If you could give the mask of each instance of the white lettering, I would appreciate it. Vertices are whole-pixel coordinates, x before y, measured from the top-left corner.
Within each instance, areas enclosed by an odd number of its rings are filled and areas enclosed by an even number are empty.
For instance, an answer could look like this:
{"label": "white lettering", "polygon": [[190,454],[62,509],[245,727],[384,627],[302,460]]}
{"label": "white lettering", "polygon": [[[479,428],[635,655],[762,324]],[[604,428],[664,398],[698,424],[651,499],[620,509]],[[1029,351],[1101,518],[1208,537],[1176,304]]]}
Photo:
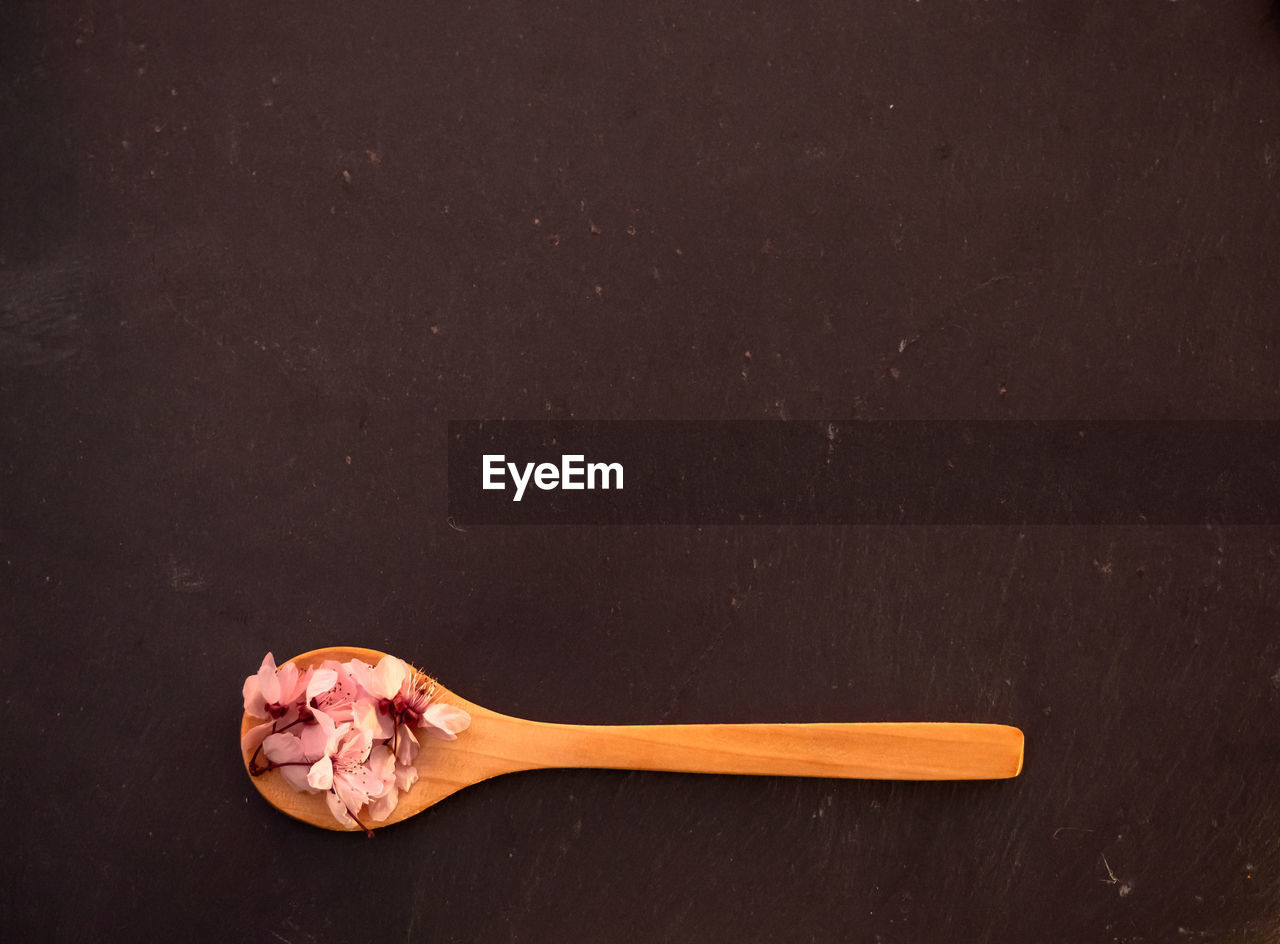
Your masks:
{"label": "white lettering", "polygon": [[559,477],[559,470],[556,465],[549,463],[542,463],[537,466],[535,473],[535,481],[538,487],[542,490],[554,490],[557,485]]}
{"label": "white lettering", "polygon": [[507,463],[508,467],[511,471],[512,477],[517,487],[516,493],[513,500],[519,502],[521,499],[534,469],[534,463],[528,463],[525,468],[524,478],[520,477],[518,468],[515,463]]}
{"label": "white lettering", "polygon": [[595,476],[598,471],[601,476],[602,483],[599,487],[605,490],[610,490],[609,475],[612,470],[616,475],[616,486],[611,486],[623,491],[623,466],[619,463],[588,463],[587,468],[587,489],[596,489]]}
{"label": "white lettering", "polygon": [[502,482],[504,455],[485,454],[483,458],[483,467],[482,488],[488,490],[501,490],[505,488]]}
{"label": "white lettering", "polygon": [[505,475],[509,474],[515,486],[513,501],[520,502],[530,482],[545,492],[559,488],[567,490],[623,489],[624,470],[621,463],[587,463],[583,454],[562,455],[559,466],[551,462],[527,463],[522,467],[514,462],[505,462],[505,454],[484,454],[482,458],[482,488],[486,490],[506,490]]}
{"label": "white lettering", "polygon": [[[562,456],[561,488],[568,490],[583,490],[585,485],[581,478],[584,470],[582,465],[585,455],[577,455],[566,455]],[[580,478],[574,479],[575,474]]]}

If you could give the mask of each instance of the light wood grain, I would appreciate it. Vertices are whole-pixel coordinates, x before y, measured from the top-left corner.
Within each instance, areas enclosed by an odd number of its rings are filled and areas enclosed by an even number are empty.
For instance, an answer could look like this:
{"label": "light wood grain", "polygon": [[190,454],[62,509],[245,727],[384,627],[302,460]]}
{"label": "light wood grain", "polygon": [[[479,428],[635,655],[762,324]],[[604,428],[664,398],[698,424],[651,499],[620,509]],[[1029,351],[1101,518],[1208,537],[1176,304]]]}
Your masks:
{"label": "light wood grain", "polygon": [[[435,700],[463,708],[472,715],[471,727],[452,742],[423,737],[417,764],[421,778],[385,822],[371,826],[385,826],[409,817],[463,788],[505,773],[552,767],[601,768],[706,773],[906,780],[1002,779],[1018,776],[1023,760],[1023,733],[1015,727],[996,724],[922,722],[858,723],[780,723],[595,726],[545,723],[512,717],[483,708],[439,686]],[[296,792],[274,770],[251,779],[265,798],[288,815],[324,828],[345,831],[331,816],[321,796]],[[343,647],[319,650],[291,659],[303,667],[329,659],[377,662],[383,654],[373,650]],[[242,733],[258,721],[245,716]]]}

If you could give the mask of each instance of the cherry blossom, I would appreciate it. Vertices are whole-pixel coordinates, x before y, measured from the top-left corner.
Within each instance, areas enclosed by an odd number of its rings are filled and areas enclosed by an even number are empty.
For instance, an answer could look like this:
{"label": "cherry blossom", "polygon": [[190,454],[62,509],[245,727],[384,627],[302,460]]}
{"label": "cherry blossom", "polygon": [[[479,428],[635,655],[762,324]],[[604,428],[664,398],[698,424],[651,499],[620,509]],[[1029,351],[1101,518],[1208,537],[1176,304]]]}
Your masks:
{"label": "cherry blossom", "polygon": [[[418,727],[425,728],[432,736],[451,741],[470,724],[469,714],[455,707],[431,702],[436,684],[430,678],[393,656],[385,656],[374,668],[359,660],[352,660],[351,673],[376,704],[380,736],[390,741],[397,760],[402,765],[412,764],[421,746],[412,729]],[[364,709],[367,718],[368,705]]]}
{"label": "cherry blossom", "polygon": [[335,820],[346,827],[359,827],[372,834],[361,815],[379,823],[394,813],[400,794],[413,788],[420,776],[415,762],[421,746],[413,729],[424,730],[433,737],[451,740],[470,725],[470,716],[461,708],[433,701],[437,685],[423,673],[394,657],[383,657],[375,667],[356,659],[343,663],[331,660],[301,673],[292,662],[278,668],[269,652],[257,674],[246,679],[243,691],[246,715],[266,719],[241,738],[244,751],[254,750],[247,765],[253,777],[275,769],[293,789],[322,794]]}
{"label": "cherry blossom", "polygon": [[355,703],[360,693],[359,684],[352,676],[347,666],[334,660],[327,660],[321,667],[324,672],[332,672],[334,681],[330,684],[314,690],[309,686],[307,690],[307,704],[313,711],[323,712],[336,722],[352,721]]}
{"label": "cherry blossom", "polygon": [[277,668],[273,655],[270,651],[265,657],[257,673],[247,678],[242,689],[245,713],[253,717],[269,719],[262,724],[250,729],[242,738],[242,749],[258,748],[267,736],[296,722],[313,694],[332,688],[336,679],[332,671],[308,669],[302,674],[293,662]]}

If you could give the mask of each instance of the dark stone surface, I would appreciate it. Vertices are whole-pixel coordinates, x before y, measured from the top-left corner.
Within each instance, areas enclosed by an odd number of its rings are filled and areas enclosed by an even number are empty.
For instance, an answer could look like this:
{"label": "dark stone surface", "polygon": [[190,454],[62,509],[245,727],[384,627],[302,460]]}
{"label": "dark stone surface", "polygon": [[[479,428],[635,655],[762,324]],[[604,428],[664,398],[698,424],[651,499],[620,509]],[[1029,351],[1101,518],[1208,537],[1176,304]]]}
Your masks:
{"label": "dark stone surface", "polygon": [[[8,813],[2,922],[24,939],[627,941],[1280,941],[1280,537],[1275,528],[944,527],[449,527],[445,423],[475,417],[618,419],[1278,419],[1279,42],[1265,2],[766,4],[621,4],[27,3],[0,12],[0,593],[7,686],[0,782]],[[1015,722],[1029,737],[1025,775],[1012,783],[900,784],[568,771],[516,775],[477,787],[370,841],[299,826],[261,803],[236,755],[240,684],[269,648],[282,657],[332,642],[382,647],[426,666],[467,698],[529,718],[590,722],[929,719]]]}

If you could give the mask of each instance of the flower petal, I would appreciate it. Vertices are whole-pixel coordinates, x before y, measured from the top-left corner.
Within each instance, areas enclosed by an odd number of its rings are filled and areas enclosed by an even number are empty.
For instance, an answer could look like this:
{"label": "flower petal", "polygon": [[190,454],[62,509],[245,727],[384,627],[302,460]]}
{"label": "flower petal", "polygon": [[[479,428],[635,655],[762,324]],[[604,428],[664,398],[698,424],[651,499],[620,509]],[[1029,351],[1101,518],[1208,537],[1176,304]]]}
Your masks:
{"label": "flower petal", "polygon": [[[292,730],[297,731],[307,757],[312,760],[330,753],[329,733],[319,720],[321,714],[313,712],[313,722],[302,725]],[[331,720],[326,717],[326,721]]]}
{"label": "flower petal", "polygon": [[[335,761],[340,767],[349,767],[363,764],[369,756],[372,745],[371,739],[367,732],[356,730],[346,730],[344,734],[342,741],[334,753]],[[351,724],[341,726],[345,729],[351,729]]]}
{"label": "flower petal", "polygon": [[274,722],[267,721],[249,729],[242,737],[241,742],[242,751],[247,752],[256,750],[269,735],[273,733]]}
{"label": "flower petal", "polygon": [[[313,712],[312,716],[315,724],[307,726],[303,735],[309,750],[315,750],[316,754],[322,753],[332,755],[338,750],[338,745],[351,727],[350,723],[337,724],[326,714],[322,712]],[[317,750],[312,746],[319,742],[324,745]]]}
{"label": "flower petal", "polygon": [[266,702],[263,696],[259,677],[255,674],[246,678],[242,691],[245,713],[253,717],[262,718],[269,717],[266,707]]}
{"label": "flower petal", "polygon": [[277,675],[276,664],[272,653],[268,652],[264,658],[257,675],[260,690],[266,704],[278,704],[280,697],[280,685]]}
{"label": "flower petal", "polygon": [[350,777],[340,772],[336,772],[333,784],[333,790],[348,809],[356,813],[365,805],[369,798],[367,791],[359,789],[358,785],[352,783]]}
{"label": "flower petal", "polygon": [[398,804],[399,796],[397,791],[393,789],[381,797],[371,800],[366,808],[371,819],[376,822],[383,822],[395,809]]}
{"label": "flower petal", "polygon": [[351,816],[343,802],[332,790],[325,794],[325,799],[329,809],[336,820],[342,825],[348,827],[355,827],[357,824]]}
{"label": "flower petal", "polygon": [[336,721],[351,721],[353,716],[354,703],[360,691],[360,687],[349,671],[346,665],[335,660],[326,660],[318,671],[334,672],[335,680],[329,688],[317,691],[308,688],[308,702],[312,707],[323,711]]}
{"label": "flower petal", "polygon": [[329,756],[325,755],[310,767],[307,776],[307,783],[312,787],[318,790],[329,790],[333,782],[333,764]]}
{"label": "flower petal", "polygon": [[338,679],[337,673],[332,670],[322,669],[311,672],[305,688],[305,697],[308,704],[314,698],[323,693],[327,692],[334,687]]}
{"label": "flower petal", "polygon": [[420,745],[416,737],[407,725],[401,724],[397,728],[396,759],[400,764],[411,764],[415,759],[420,749]]}
{"label": "flower petal", "polygon": [[430,728],[433,735],[448,740],[455,739],[456,734],[466,730],[470,726],[471,718],[467,712],[455,706],[438,703],[430,704],[423,716],[421,725]]}
{"label": "flower petal", "polygon": [[385,788],[389,785],[395,785],[395,759],[388,748],[384,745],[380,745],[373,748],[366,764],[382,782]]}
{"label": "flower petal", "polygon": [[419,775],[416,767],[412,765],[397,765],[395,769],[395,781],[397,789],[403,791],[407,791],[413,787],[419,779]]}
{"label": "flower petal", "polygon": [[394,725],[389,715],[378,711],[376,702],[371,699],[364,698],[356,702],[353,712],[353,724],[356,729],[367,732],[373,740],[386,740],[390,738],[394,730]]}
{"label": "flower petal", "polygon": [[373,674],[378,687],[377,691],[381,698],[394,698],[399,692],[408,675],[408,667],[403,661],[393,656],[384,656],[379,662]]}
{"label": "flower petal", "polygon": [[283,704],[290,704],[299,699],[306,685],[300,684],[298,665],[288,662],[279,668],[276,674],[279,691],[277,702]]}
{"label": "flower petal", "polygon": [[379,776],[364,765],[353,768],[339,769],[335,771],[334,783],[340,794],[345,790],[350,792],[354,796],[359,797],[361,805],[372,797],[377,797],[385,792],[385,785]]}
{"label": "flower petal", "polygon": [[359,659],[352,659],[348,665],[351,674],[362,690],[376,701],[381,699],[394,697],[396,690],[384,693],[382,684],[375,669]]}
{"label": "flower petal", "polygon": [[277,764],[292,763],[307,760],[302,742],[291,733],[275,733],[266,737],[262,743],[264,753],[270,762]]}
{"label": "flower petal", "polygon": [[317,792],[307,782],[308,767],[304,766],[283,766],[278,769],[280,774],[293,790],[304,793],[313,794]]}

